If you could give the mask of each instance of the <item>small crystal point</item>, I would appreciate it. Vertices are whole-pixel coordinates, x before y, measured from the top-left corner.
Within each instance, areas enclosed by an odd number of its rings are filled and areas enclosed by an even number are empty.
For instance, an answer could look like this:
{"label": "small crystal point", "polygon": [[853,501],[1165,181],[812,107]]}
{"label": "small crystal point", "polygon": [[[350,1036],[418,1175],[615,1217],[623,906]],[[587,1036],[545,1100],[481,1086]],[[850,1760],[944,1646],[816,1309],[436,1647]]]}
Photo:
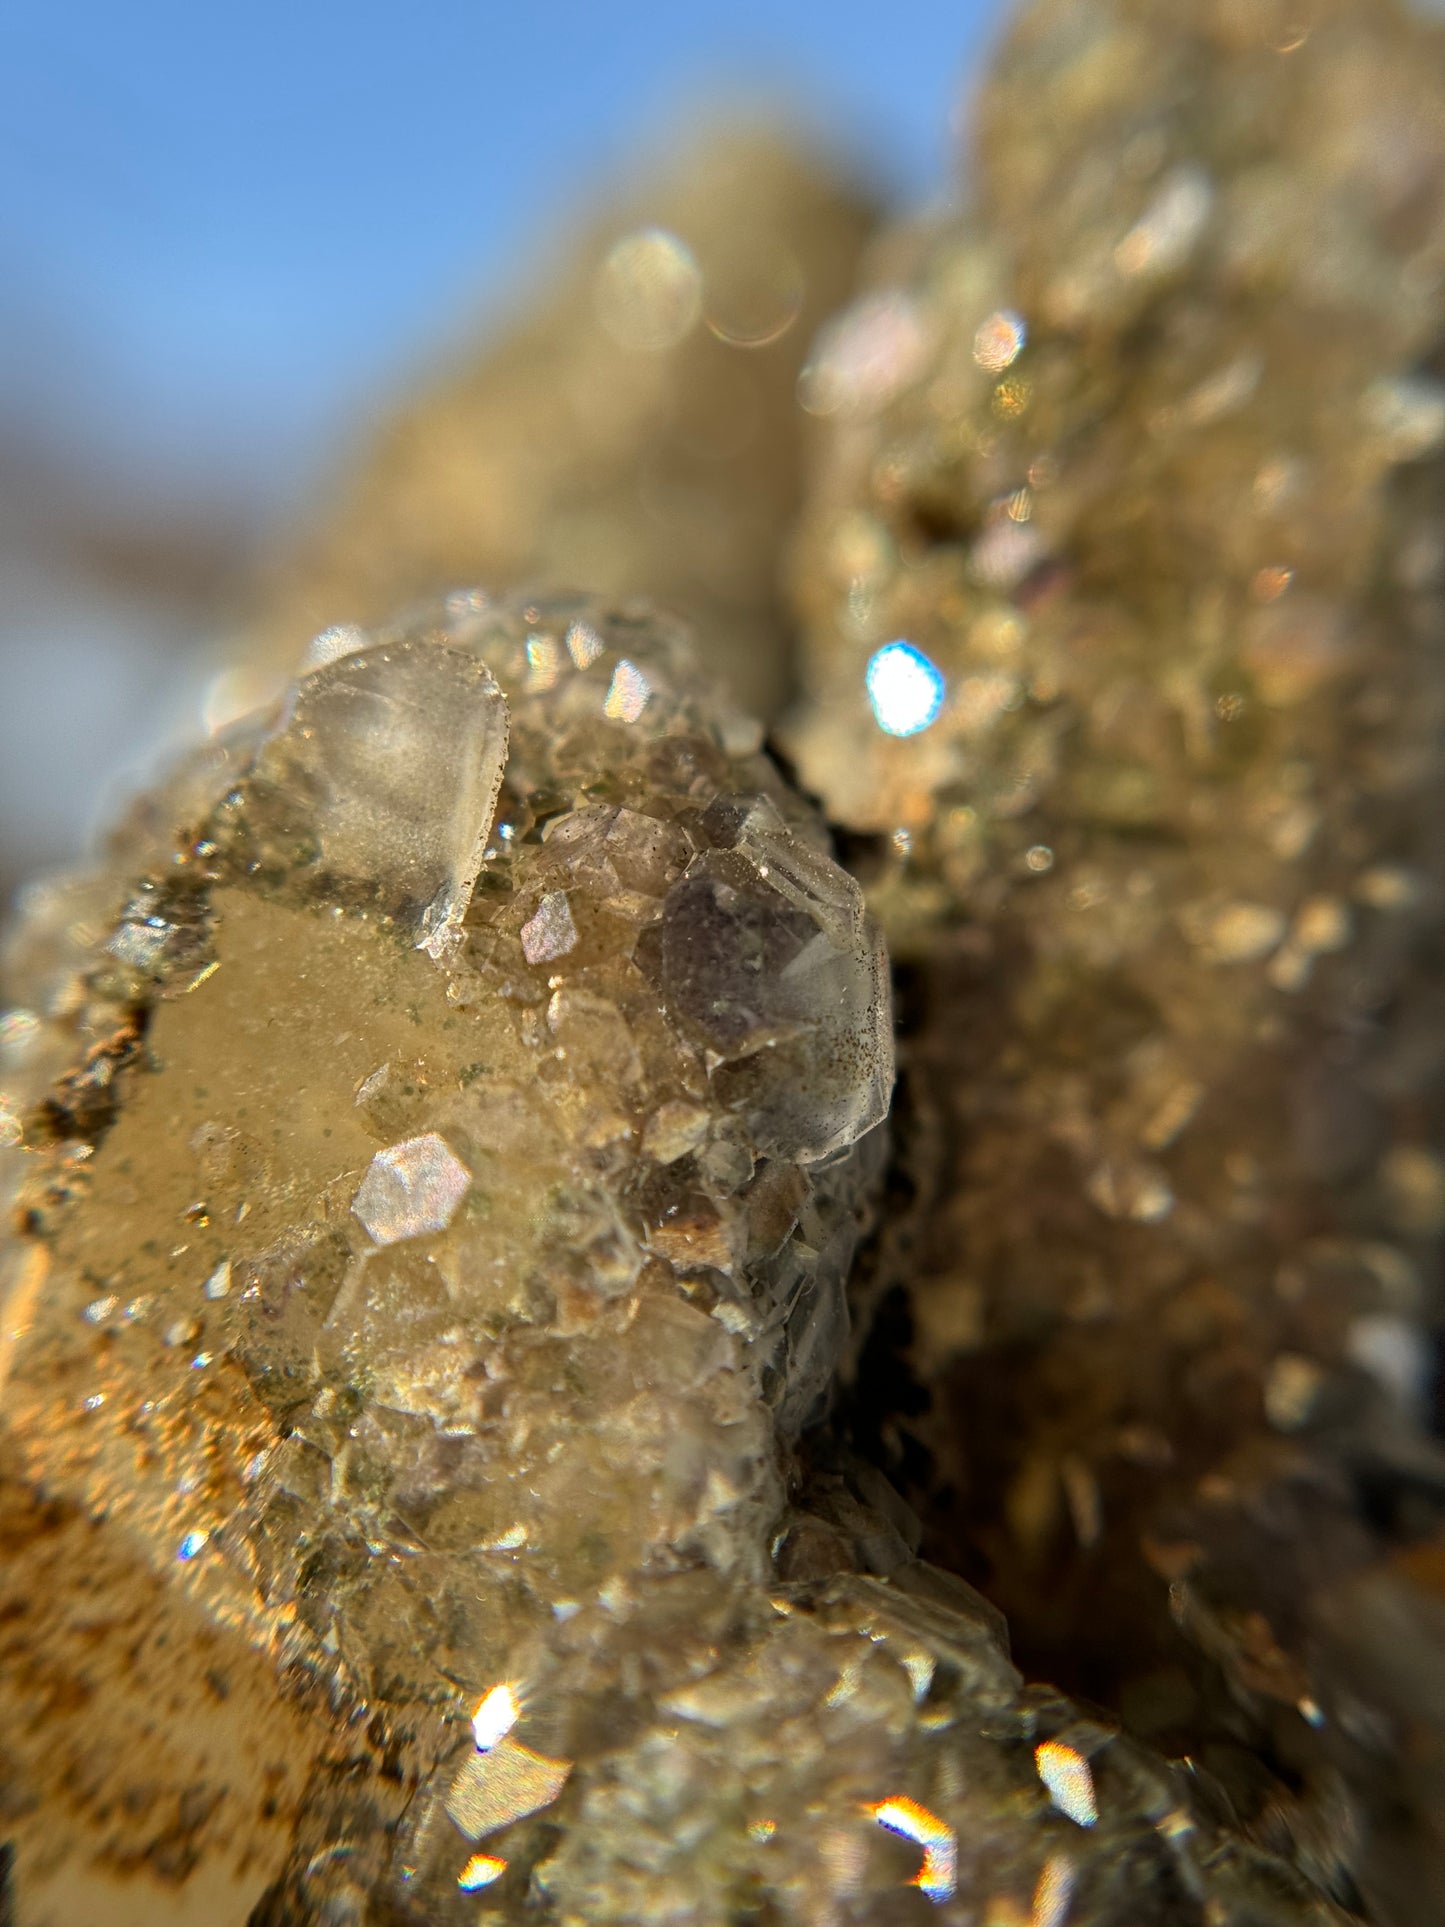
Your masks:
{"label": "small crystal point", "polygon": [[441,1136],[433,1132],[406,1141],[376,1154],[355,1198],[352,1210],[378,1245],[386,1245],[446,1229],[470,1185],[470,1175]]}
{"label": "small crystal point", "polygon": [[710,809],[705,827],[721,847],[697,855],[665,899],[661,936],[664,998],[670,1010],[715,1058],[714,1089],[729,1107],[739,1109],[768,1153],[814,1163],[855,1142],[885,1117],[893,1080],[892,1008],[885,952],[855,882],[793,832],[765,798],[723,798]]}
{"label": "small crystal point", "polygon": [[520,938],[525,957],[530,964],[552,961],[569,953],[576,945],[577,935],[565,891],[554,891],[543,896],[535,914],[521,929]]}

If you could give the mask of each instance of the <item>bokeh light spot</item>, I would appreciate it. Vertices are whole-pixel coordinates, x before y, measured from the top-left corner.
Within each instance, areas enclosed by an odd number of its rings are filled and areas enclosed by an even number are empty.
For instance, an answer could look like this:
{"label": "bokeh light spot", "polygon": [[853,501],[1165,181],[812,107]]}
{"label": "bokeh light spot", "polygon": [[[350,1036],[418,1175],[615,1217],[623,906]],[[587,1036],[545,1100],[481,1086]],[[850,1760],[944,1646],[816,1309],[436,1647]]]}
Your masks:
{"label": "bokeh light spot", "polygon": [[702,314],[702,281],[698,264],[687,246],[675,235],[658,228],[647,228],[622,238],[610,251],[599,273],[595,294],[598,317],[607,331],[621,347],[646,352],[661,352],[676,346],[690,333]]}

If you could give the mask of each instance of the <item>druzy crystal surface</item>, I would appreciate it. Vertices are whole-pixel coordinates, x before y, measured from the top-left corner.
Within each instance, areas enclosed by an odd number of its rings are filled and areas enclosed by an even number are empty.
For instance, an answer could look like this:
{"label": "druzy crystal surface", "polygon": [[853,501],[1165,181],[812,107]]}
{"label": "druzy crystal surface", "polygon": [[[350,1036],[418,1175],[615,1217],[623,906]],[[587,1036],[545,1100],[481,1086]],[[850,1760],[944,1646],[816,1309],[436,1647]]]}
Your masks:
{"label": "druzy crystal surface", "polygon": [[[1445,556],[1441,549],[1445,54],[1439,29],[1390,4],[1034,3],[1019,10],[980,93],[957,207],[882,248],[875,287],[819,341],[803,394],[832,426],[796,555],[810,689],[791,738],[803,777],[835,818],[874,839],[859,865],[897,951],[910,957],[906,1167],[918,1187],[916,1215],[869,1280],[887,1315],[858,1375],[858,1424],[929,1521],[927,1544],[1004,1607],[1025,1661],[1105,1702],[1163,1745],[1218,1764],[1255,1824],[1288,1831],[1339,1897],[1422,1927],[1445,1913],[1437,1728],[1383,1668],[1356,1669],[1389,1610],[1412,1629],[1414,1678],[1439,1680],[1441,1465],[1432,1412],[1445,1189],[1440,1069]],[[916,1389],[901,1423],[871,1388],[903,1367]]]}
{"label": "druzy crystal surface", "polygon": [[[451,1894],[477,1840],[554,1803],[568,1779],[585,1697],[558,1682],[539,1751],[534,1724],[559,1628],[604,1596],[624,1618],[631,1589],[709,1569],[722,1587],[760,1578],[780,1497],[778,1451],[820,1402],[844,1327],[841,1292],[892,1080],[890,997],[882,946],[854,882],[827,858],[818,823],[758,753],[758,730],[700,692],[682,646],[665,624],[584,602],[519,606],[462,596],[311,670],[196,806],[185,779],[149,806],[174,836],[118,850],[86,927],[58,885],[16,937],[15,974],[33,1001],[36,1075],[11,1093],[26,1134],[17,1205],[27,1235],[7,1250],[5,1448],[32,1490],[89,1522],[242,1661],[296,1674],[376,1729],[378,1776],[346,1824],[361,1831],[391,1785],[380,1762],[401,1749],[407,1844],[378,1835],[362,1890]],[[77,1861],[153,1856],[156,1826],[176,1825],[166,1755],[140,1803],[75,1791],[79,1855],[25,1823],[65,1729],[13,1709],[21,1891],[30,1917],[64,1916]],[[264,1861],[239,1771],[196,1806],[192,1855],[227,1841],[236,1869]],[[509,1679],[530,1716],[504,1744],[472,1745],[472,1708]],[[309,1846],[277,1906],[323,1913],[331,1876],[307,1899]],[[140,926],[154,938],[141,963],[113,934]],[[52,1636],[36,1599],[31,1669]]]}
{"label": "druzy crystal surface", "polygon": [[[254,637],[252,670],[295,677],[277,703],[218,731],[121,821],[95,868],[33,889],[8,945],[0,1064],[0,1907],[25,1927],[386,1927],[485,1922],[715,1927],[1432,1927],[1445,1913],[1445,1474],[1434,1407],[1445,1184],[1440,997],[1445,607],[1445,40],[1388,0],[1030,0],[982,85],[957,200],[879,241],[870,288],[831,320],[867,216],[850,193],[774,147],[724,143],[671,190],[602,223],[549,307],[396,418]],[[774,714],[791,677],[778,567],[789,536],[807,675],[784,742],[850,861],[710,673]],[[788,402],[797,385],[820,447],[800,528],[789,529],[805,423]],[[692,608],[698,636],[629,597],[641,587]],[[596,596],[505,592],[529,576],[590,581]],[[480,568],[504,585],[400,607]],[[893,1120],[893,990],[879,927],[892,944],[903,1045]]]}
{"label": "druzy crystal surface", "polygon": [[[20,1921],[212,1920],[268,1927],[344,1922],[789,1922],[995,1919],[1324,1923],[1336,1916],[1300,1877],[1224,1831],[1214,1795],[1012,1669],[995,1615],[968,1587],[915,1561],[908,1513],[867,1467],[798,1468],[791,1449],[835,1371],[846,1327],[841,1290],[878,1172],[893,1065],[886,959],[856,883],[830,861],[818,821],[758,751],[758,732],[699,682],[677,630],[640,612],[586,601],[499,603],[464,594],[311,670],[285,705],[202,756],[140,810],[103,872],[35,895],[11,945],[27,1047],[7,1092],[23,1130],[10,1173],[20,1233],[5,1249],[3,1797]],[[446,942],[418,941],[416,850],[452,857],[486,836],[468,901],[450,889]],[[453,753],[403,781],[402,754],[444,684],[469,693],[436,726]],[[405,840],[381,807],[399,789],[420,796]],[[154,936],[140,964],[114,933],[143,926]]]}

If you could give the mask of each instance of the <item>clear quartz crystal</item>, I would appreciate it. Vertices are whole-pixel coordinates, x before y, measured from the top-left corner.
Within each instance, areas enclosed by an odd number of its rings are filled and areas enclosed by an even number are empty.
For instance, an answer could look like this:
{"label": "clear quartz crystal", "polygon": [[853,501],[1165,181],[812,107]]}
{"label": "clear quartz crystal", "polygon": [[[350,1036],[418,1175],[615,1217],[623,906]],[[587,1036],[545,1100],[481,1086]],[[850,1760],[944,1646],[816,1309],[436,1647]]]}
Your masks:
{"label": "clear quartz crystal", "polygon": [[891,1092],[891,1007],[886,954],[855,882],[793,834],[765,799],[713,805],[708,828],[721,847],[696,855],[665,900],[662,924],[662,988],[669,1007],[696,1032],[717,1064],[713,1082],[743,1105],[760,1146],[813,1163],[851,1143],[885,1116]]}
{"label": "clear quartz crystal", "polygon": [[457,927],[466,910],[488,836],[507,754],[508,712],[505,697],[480,659],[424,632],[389,644],[346,651],[302,677],[246,780],[245,826],[260,848],[257,861],[278,864],[324,893],[339,897],[358,889],[415,918],[422,943],[431,948]]}
{"label": "clear quartz crystal", "polygon": [[446,1229],[468,1189],[470,1176],[439,1134],[429,1133],[376,1154],[351,1208],[376,1243],[384,1245]]}

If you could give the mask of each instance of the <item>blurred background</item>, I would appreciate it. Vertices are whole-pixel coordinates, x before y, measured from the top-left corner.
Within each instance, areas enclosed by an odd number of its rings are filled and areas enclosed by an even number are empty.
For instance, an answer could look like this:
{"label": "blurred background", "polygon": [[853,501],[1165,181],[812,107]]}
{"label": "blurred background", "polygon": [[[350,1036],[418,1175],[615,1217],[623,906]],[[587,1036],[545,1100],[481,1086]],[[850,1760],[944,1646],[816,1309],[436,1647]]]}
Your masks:
{"label": "blurred background", "polygon": [[999,0],[885,10],[802,0],[505,7],[482,0],[421,0],[406,8],[364,0],[252,0],[246,7],[145,0],[121,9],[90,0],[6,0],[0,16],[0,892],[81,848],[97,817],[174,736],[197,728],[198,701],[260,558],[283,542],[411,379],[521,301],[572,225],[659,152],[698,112],[783,115],[897,204],[934,194],[944,180],[960,89],[994,26]]}

